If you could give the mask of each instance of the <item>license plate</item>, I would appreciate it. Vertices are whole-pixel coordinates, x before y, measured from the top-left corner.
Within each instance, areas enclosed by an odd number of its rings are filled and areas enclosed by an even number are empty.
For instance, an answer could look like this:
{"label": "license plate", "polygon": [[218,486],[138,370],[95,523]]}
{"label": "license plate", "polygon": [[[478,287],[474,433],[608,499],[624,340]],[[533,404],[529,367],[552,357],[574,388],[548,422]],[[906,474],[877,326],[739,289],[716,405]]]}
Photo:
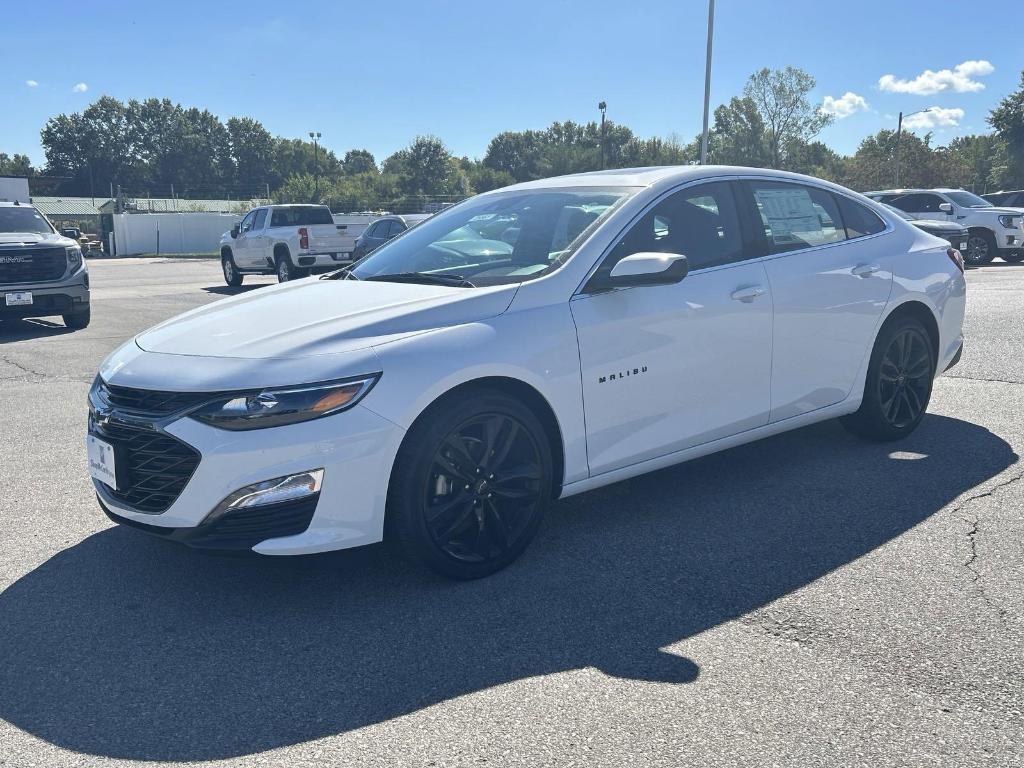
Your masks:
{"label": "license plate", "polygon": [[961,241],[958,248],[961,252],[965,252],[967,249],[967,241],[966,240],[962,241]]}
{"label": "license plate", "polygon": [[89,470],[92,477],[116,490],[117,488],[114,446],[92,435],[88,435],[87,447]]}
{"label": "license plate", "polygon": [[16,306],[33,305],[33,296],[31,292],[10,292],[5,295],[6,306]]}

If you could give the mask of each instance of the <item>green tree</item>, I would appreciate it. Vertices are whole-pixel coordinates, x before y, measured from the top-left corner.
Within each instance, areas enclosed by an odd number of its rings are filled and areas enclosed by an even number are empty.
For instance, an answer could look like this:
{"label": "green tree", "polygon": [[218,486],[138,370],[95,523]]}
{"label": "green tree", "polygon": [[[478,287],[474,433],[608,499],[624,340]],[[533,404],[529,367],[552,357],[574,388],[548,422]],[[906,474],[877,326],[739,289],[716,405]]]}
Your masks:
{"label": "green tree", "polygon": [[274,159],[275,140],[262,124],[251,118],[229,118],[226,125],[231,161],[233,168],[232,180],[234,186],[244,189],[272,183],[276,188],[278,180],[272,177],[271,167]]}
{"label": "green tree", "polygon": [[825,127],[832,122],[833,117],[820,111],[818,107],[810,102],[808,96],[816,84],[815,78],[803,70],[789,66],[782,70],[762,69],[750,76],[742,95],[752,101],[764,124],[769,166],[775,168],[786,167],[787,156],[796,142],[808,143]]}
{"label": "green tree", "polygon": [[987,119],[1005,145],[1005,169],[1002,173],[1001,186],[1016,188],[1024,188],[1024,71],[1022,71],[1019,87],[1003,99],[990,113]]}
{"label": "green tree", "polygon": [[404,196],[462,196],[470,193],[470,186],[467,178],[456,158],[451,155],[441,140],[433,136],[419,136],[408,147],[389,156],[382,165],[383,172],[397,176],[399,189]]}
{"label": "green tree", "polygon": [[22,176],[29,177],[35,175],[35,169],[32,167],[30,159],[27,155],[16,153],[12,156],[0,151],[0,175],[17,176]]}
{"label": "green tree", "polygon": [[348,176],[367,173],[372,173],[376,174],[378,171],[374,156],[368,150],[362,149],[355,149],[347,151],[341,163],[341,167],[342,173]]}
{"label": "green tree", "polygon": [[708,150],[709,160],[716,164],[758,167],[763,167],[771,164],[771,159],[764,122],[754,100],[749,97],[733,97],[728,104],[717,107],[714,112],[714,122],[709,134],[709,145]]}

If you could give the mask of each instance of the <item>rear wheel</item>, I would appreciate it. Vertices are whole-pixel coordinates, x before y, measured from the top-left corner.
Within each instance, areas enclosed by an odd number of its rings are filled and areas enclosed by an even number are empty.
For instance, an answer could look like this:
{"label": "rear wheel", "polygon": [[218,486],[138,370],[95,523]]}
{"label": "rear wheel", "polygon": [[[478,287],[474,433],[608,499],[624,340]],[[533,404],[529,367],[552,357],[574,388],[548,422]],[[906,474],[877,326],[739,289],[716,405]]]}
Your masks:
{"label": "rear wheel", "polygon": [[997,246],[993,235],[986,231],[976,230],[969,233],[966,251],[963,255],[966,263],[975,266],[986,264],[992,261],[996,254]]}
{"label": "rear wheel", "polygon": [[86,328],[90,324],[91,318],[91,307],[87,307],[84,311],[69,313],[62,315],[62,319],[66,327],[70,329],[77,330]]}
{"label": "rear wheel", "polygon": [[873,350],[866,378],[864,396],[860,409],[854,414],[842,418],[842,422],[850,431],[868,438],[885,441],[900,439],[913,432],[925,414],[930,398],[936,365],[931,338],[920,321],[908,317],[896,320],[883,326]]}
{"label": "rear wheel", "polygon": [[222,269],[225,281],[228,286],[237,287],[243,283],[244,276],[238,270],[233,260],[232,256],[229,254],[222,257]]}
{"label": "rear wheel", "polygon": [[552,493],[552,455],[543,426],[524,404],[499,392],[481,391],[454,401],[447,401],[426,414],[411,431],[399,453],[392,476],[388,508],[389,535],[408,555],[443,575],[458,579],[473,579],[493,574],[516,559],[535,536]]}

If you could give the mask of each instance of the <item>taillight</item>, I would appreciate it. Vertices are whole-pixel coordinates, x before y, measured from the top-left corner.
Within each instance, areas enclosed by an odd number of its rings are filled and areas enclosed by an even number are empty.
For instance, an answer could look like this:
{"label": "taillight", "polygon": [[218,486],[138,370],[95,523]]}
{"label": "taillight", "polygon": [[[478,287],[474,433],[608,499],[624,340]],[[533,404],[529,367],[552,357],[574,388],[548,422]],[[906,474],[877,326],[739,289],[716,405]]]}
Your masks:
{"label": "taillight", "polygon": [[299,245],[301,249],[309,249],[309,241],[308,230],[305,228],[299,228],[298,232],[299,238]]}
{"label": "taillight", "polygon": [[962,274],[965,270],[965,264],[962,255],[958,249],[950,248],[946,250],[948,256]]}

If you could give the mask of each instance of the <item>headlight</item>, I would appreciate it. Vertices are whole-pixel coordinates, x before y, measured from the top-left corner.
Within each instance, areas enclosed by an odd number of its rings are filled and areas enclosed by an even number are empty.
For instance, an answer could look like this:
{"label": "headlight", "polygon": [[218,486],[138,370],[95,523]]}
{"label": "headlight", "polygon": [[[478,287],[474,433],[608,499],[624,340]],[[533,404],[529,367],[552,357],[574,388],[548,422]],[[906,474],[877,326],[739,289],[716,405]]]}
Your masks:
{"label": "headlight", "polygon": [[1017,217],[1012,215],[999,215],[998,220],[1001,225],[1006,228],[1016,228],[1017,224]]}
{"label": "headlight", "polygon": [[366,395],[380,377],[380,372],[368,376],[296,387],[270,388],[256,392],[239,393],[208,404],[189,414],[193,418],[226,430],[248,430],[287,425],[306,421],[337,413],[352,407]]}
{"label": "headlight", "polygon": [[66,247],[66,255],[68,267],[71,272],[76,269],[82,264],[82,252],[79,246]]}

